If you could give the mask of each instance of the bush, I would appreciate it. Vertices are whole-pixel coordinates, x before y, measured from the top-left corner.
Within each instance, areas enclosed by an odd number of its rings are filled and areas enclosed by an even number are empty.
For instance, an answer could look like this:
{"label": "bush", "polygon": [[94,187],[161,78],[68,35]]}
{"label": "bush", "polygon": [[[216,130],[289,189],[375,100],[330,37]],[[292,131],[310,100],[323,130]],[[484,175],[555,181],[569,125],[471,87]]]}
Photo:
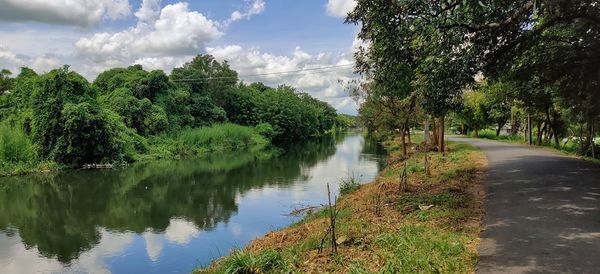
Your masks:
{"label": "bush", "polygon": [[269,140],[272,140],[273,137],[277,135],[277,133],[273,128],[271,124],[267,123],[259,123],[255,128],[257,132],[258,133],[262,136]]}
{"label": "bush", "polygon": [[474,131],[469,135],[472,137],[476,137],[485,139],[496,140],[507,140],[518,141],[522,139],[522,137],[518,135],[502,135],[496,136],[496,132],[493,130],[488,129],[484,129],[479,131],[479,136],[476,136]]}
{"label": "bush", "polygon": [[32,164],[36,161],[37,157],[34,146],[29,137],[25,134],[23,130],[17,127],[12,127],[5,125],[0,125],[0,165],[13,165]]}

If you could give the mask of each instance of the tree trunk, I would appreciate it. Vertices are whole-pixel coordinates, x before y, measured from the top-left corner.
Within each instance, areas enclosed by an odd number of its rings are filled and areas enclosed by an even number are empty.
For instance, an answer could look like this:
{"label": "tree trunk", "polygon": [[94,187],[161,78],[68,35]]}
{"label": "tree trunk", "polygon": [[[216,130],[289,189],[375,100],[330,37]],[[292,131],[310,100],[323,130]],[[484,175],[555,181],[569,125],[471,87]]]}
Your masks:
{"label": "tree trunk", "polygon": [[537,129],[537,137],[536,142],[539,147],[541,145],[542,129],[542,122],[541,120],[538,124]]}
{"label": "tree trunk", "polygon": [[424,141],[427,148],[429,144],[429,121],[428,117],[427,117],[424,122]]}
{"label": "tree trunk", "polygon": [[497,138],[500,134],[501,129],[503,125],[498,124],[498,126],[496,130],[496,136]]}
{"label": "tree trunk", "polygon": [[402,146],[403,156],[405,156],[407,155],[406,142],[406,125],[403,125],[401,131]]}
{"label": "tree trunk", "polygon": [[529,145],[531,145],[533,144],[532,137],[533,136],[532,133],[532,127],[531,116],[532,115],[528,114],[528,127],[527,125],[528,131],[527,129],[528,133]]}
{"label": "tree trunk", "polygon": [[558,125],[558,120],[557,115],[559,114],[555,112],[553,116],[552,129],[553,127],[554,138],[555,144],[557,148],[560,148],[559,132]]}
{"label": "tree trunk", "polygon": [[443,153],[445,156],[445,148],[444,135],[445,125],[445,121],[444,119],[445,115],[441,115],[439,119],[439,127],[438,125],[439,131],[439,145],[439,152]]}
{"label": "tree trunk", "polygon": [[479,130],[478,126],[475,126],[475,137],[479,137]]}
{"label": "tree trunk", "polygon": [[436,119],[434,117],[432,120],[431,118],[432,124],[432,141],[431,145],[437,147],[439,142],[438,135],[438,127],[436,123]]}
{"label": "tree trunk", "polygon": [[406,131],[408,138],[408,143],[410,144],[412,143],[411,136],[411,131],[409,126],[407,126],[406,129],[407,129]]}
{"label": "tree trunk", "polygon": [[594,120],[592,119],[590,123],[590,138],[591,146],[592,158],[596,159],[595,147],[594,134],[595,136],[594,124]]}

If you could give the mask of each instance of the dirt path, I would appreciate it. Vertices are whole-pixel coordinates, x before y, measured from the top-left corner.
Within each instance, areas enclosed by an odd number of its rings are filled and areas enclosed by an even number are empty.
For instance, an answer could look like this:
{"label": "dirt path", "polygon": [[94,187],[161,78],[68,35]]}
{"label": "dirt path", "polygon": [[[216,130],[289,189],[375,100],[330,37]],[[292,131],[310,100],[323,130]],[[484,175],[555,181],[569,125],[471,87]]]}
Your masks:
{"label": "dirt path", "polygon": [[547,151],[543,149],[486,140],[455,137],[450,137],[451,140],[469,143],[482,149],[487,155],[489,162],[489,168],[486,180],[486,189],[487,193],[485,205],[486,213],[481,244],[479,248],[480,258],[476,273],[600,273],[600,166],[574,158]]}

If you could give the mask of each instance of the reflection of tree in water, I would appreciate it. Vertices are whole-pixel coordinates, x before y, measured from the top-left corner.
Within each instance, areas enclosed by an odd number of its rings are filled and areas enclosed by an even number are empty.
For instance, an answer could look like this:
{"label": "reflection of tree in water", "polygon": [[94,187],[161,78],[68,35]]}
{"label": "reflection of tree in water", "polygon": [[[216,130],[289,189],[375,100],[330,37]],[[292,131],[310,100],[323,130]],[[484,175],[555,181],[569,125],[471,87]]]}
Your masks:
{"label": "reflection of tree in water", "polygon": [[267,160],[261,160],[262,156],[255,152],[215,155],[202,159],[156,162],[134,165],[126,169],[109,171],[73,171],[47,175],[6,178],[0,179],[0,230],[7,234],[17,229],[26,247],[36,246],[43,256],[56,258],[63,263],[69,262],[100,242],[100,234],[97,228],[102,227],[115,231],[133,231],[139,233],[149,229],[159,232],[165,231],[172,217],[180,217],[193,221],[201,230],[211,230],[220,222],[227,222],[237,211],[236,196],[251,189],[272,185],[287,185],[303,175],[303,170],[334,155],[336,141],[332,137],[287,148],[285,153]]}
{"label": "reflection of tree in water", "polygon": [[363,142],[360,158],[362,160],[367,160],[376,161],[377,163],[378,170],[382,170],[385,167],[386,163],[385,157],[382,157],[382,155],[386,155],[387,153],[381,143],[380,143],[373,138],[365,138]]}

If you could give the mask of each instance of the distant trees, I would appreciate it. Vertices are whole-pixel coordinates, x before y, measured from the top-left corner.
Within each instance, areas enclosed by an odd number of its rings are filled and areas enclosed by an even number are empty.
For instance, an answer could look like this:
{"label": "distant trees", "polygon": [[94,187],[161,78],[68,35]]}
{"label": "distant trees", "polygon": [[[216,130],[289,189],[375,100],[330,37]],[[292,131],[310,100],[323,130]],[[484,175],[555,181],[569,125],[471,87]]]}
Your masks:
{"label": "distant trees", "polygon": [[174,151],[178,150],[177,135],[184,130],[206,126],[218,123],[231,122],[252,127],[257,132],[276,143],[291,142],[323,134],[334,127],[337,113],[333,107],[289,86],[271,88],[259,83],[247,85],[238,81],[236,72],[230,69],[226,62],[219,63],[210,55],[199,55],[190,62],[174,70],[170,77],[160,70],[146,71],[140,65],[110,69],[100,74],[92,84],[66,66],[39,76],[31,69],[23,68],[20,74],[13,79],[8,71],[2,71],[0,82],[3,91],[0,97],[0,124],[16,133],[9,136],[18,136],[22,132],[35,147],[35,155],[42,161],[49,161],[71,166],[95,163],[111,163],[136,160],[138,154],[158,150],[153,146],[165,146]]}

